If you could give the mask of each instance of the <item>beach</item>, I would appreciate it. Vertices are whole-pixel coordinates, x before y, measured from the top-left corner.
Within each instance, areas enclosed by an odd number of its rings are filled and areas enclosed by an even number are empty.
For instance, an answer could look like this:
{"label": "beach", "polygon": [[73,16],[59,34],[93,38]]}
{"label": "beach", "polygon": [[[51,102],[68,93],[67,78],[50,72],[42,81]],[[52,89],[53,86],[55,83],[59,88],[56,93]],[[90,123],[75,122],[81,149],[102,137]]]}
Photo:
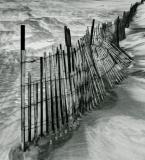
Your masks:
{"label": "beach", "polygon": [[[64,25],[68,25],[71,30],[72,38],[74,42],[85,33],[86,27],[90,25],[93,18],[95,18],[97,22],[112,21],[119,15],[122,15],[124,10],[129,10],[130,4],[136,2],[135,0],[121,1],[86,1],[47,1],[20,1],[14,0],[16,1],[1,1],[0,13],[0,32],[1,36],[0,41],[0,58],[1,64],[0,73],[0,105],[0,160],[8,160],[8,155],[10,150],[15,144],[20,143],[20,69],[19,65],[20,61],[20,44],[20,24],[26,24],[26,47],[28,51],[28,54],[32,54],[35,56],[40,56],[44,50],[48,50],[52,44],[54,45],[64,41],[63,29]],[[82,117],[80,127],[73,135],[71,139],[55,150],[48,157],[47,153],[43,155],[42,159],[63,160],[115,160],[117,159],[122,160],[144,160],[145,154],[145,120],[144,116],[145,108],[145,72],[144,74],[145,56],[144,50],[145,44],[145,31],[144,27],[145,13],[144,14],[145,4],[139,6],[137,13],[129,29],[126,29],[127,36],[126,39],[120,42],[120,46],[124,48],[128,53],[134,57],[134,61],[129,70],[130,74],[128,78],[124,81],[116,88],[108,94],[108,97],[102,105],[102,109],[93,111]]]}

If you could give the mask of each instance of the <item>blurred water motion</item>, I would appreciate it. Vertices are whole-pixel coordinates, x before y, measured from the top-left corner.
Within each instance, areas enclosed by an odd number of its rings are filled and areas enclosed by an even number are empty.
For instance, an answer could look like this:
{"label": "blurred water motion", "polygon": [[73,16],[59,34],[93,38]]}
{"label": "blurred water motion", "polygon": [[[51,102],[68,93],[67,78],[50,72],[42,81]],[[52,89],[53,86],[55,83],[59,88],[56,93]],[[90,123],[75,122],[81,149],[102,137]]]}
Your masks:
{"label": "blurred water motion", "polygon": [[[136,0],[104,0],[100,1],[88,0],[74,0],[70,1],[66,0],[61,1],[55,0],[26,0],[22,1],[18,0],[1,0],[0,3],[0,160],[8,160],[8,153],[11,147],[16,143],[20,142],[20,68],[19,64],[20,58],[20,24],[26,24],[26,49],[28,50],[27,55],[41,56],[44,50],[49,50],[52,44],[56,44],[63,43],[64,41],[63,29],[64,25],[68,25],[71,30],[72,37],[74,42],[85,33],[86,27],[90,25],[93,18],[95,18],[97,22],[112,21],[119,15],[122,15],[124,10],[129,10],[130,4],[136,2]],[[83,125],[75,136],[75,141],[71,140],[69,141],[67,147],[70,143],[75,144],[79,136],[80,142],[78,141],[77,145],[71,146],[66,154],[60,156],[59,154],[51,157],[56,160],[75,159],[92,159],[97,155],[102,154],[97,159],[110,159],[112,160],[109,154],[109,150],[103,151],[111,140],[105,139],[106,140],[94,141],[102,138],[101,133],[107,134],[112,133],[111,137],[114,136],[112,132],[105,127],[106,123],[102,125],[101,119],[97,120],[99,116],[99,112],[94,116],[95,126],[94,122],[86,118]],[[123,44],[130,44],[130,40],[137,40],[134,35]],[[100,133],[97,137],[95,127],[99,128]],[[144,39],[144,33],[141,31],[139,38]],[[94,145],[99,144],[97,150],[93,150]],[[108,154],[103,156],[104,151]],[[118,157],[114,157],[114,160],[119,159]],[[143,22],[141,19],[137,24]],[[88,125],[93,125],[90,129]],[[63,153],[63,148],[59,150]],[[114,145],[111,149],[115,150]],[[98,152],[103,149],[102,153]],[[99,127],[97,123],[101,123]],[[76,149],[80,152],[75,152]],[[99,142],[103,141],[103,143]]]}

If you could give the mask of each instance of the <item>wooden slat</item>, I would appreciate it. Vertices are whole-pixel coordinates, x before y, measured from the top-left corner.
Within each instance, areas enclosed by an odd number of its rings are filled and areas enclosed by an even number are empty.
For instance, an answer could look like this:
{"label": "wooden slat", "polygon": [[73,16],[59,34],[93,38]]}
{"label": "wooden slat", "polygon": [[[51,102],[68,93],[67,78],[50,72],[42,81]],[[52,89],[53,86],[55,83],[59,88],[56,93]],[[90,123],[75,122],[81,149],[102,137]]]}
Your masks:
{"label": "wooden slat", "polygon": [[43,136],[43,57],[40,57],[40,136]]}
{"label": "wooden slat", "polygon": [[34,84],[34,92],[33,90],[34,98],[34,136],[35,144],[37,142],[38,134],[38,83]]}
{"label": "wooden slat", "polygon": [[47,64],[46,55],[46,51],[44,54],[44,64],[45,78],[45,108],[46,122],[46,133],[49,133],[49,120],[48,107],[48,91],[47,78]]}
{"label": "wooden slat", "polygon": [[28,142],[31,142],[31,102],[32,104],[31,99],[31,75],[32,74],[28,73]]}

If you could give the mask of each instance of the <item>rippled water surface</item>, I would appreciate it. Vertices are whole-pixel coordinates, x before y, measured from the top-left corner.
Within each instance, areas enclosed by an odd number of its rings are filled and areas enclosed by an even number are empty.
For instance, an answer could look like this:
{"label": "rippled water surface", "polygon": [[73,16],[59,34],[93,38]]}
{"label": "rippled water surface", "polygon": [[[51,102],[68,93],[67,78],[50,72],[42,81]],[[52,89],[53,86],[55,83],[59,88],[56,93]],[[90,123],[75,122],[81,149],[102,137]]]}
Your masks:
{"label": "rippled water surface", "polygon": [[[8,153],[11,147],[12,146],[20,141],[20,68],[19,64],[20,58],[20,24],[26,24],[26,44],[27,54],[33,53],[36,56],[41,54],[44,50],[48,50],[52,44],[64,43],[63,29],[64,25],[68,25],[70,27],[73,40],[74,43],[78,37],[82,36],[85,32],[86,27],[90,26],[92,18],[95,18],[97,22],[112,21],[116,18],[117,15],[122,15],[123,10],[129,10],[130,4],[136,2],[136,0],[68,0],[25,0],[23,1],[19,0],[0,0],[0,160],[8,160]],[[143,34],[145,33],[138,31],[140,32],[135,32],[136,36],[130,36],[124,44],[125,47],[134,47],[130,41],[137,42],[139,36],[141,40],[144,38]],[[133,25],[137,28],[142,28],[141,26],[137,26],[138,24],[142,25],[144,18],[140,19]],[[84,143],[91,138],[89,134],[83,137]],[[89,127],[84,129],[89,131]],[[84,150],[83,152],[88,153]]]}

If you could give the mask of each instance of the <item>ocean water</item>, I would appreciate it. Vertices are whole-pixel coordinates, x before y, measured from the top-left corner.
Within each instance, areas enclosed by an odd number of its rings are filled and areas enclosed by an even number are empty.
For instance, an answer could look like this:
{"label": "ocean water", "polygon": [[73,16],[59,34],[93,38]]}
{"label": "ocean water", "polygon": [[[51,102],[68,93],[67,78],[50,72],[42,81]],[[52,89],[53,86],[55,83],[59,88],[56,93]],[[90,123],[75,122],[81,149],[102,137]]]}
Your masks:
{"label": "ocean water", "polygon": [[[17,0],[0,0],[0,160],[7,160],[9,151],[12,146],[20,142],[20,64],[20,25],[25,23],[26,27],[26,49],[28,55],[33,53],[33,55],[38,56],[42,54],[44,50],[46,51],[50,49],[52,45],[56,45],[60,43],[64,43],[64,35],[63,33],[64,25],[66,25],[70,28],[73,42],[75,44],[76,40],[84,34],[87,26],[90,26],[93,18],[95,18],[97,23],[108,21],[113,21],[118,15],[121,16],[124,10],[129,10],[131,3],[134,3],[138,0],[68,0],[23,0],[25,1]],[[132,54],[136,54],[142,52],[141,47],[144,43],[143,21],[145,16],[143,14],[143,9],[140,9],[142,12],[137,15],[138,16],[136,21],[133,25],[135,29],[129,30],[128,32],[130,35],[124,43],[123,46],[129,50]],[[144,69],[144,61],[139,60],[143,67]],[[86,141],[93,137],[87,137]],[[143,16],[139,17],[141,13]],[[134,47],[138,46],[138,48]]]}

